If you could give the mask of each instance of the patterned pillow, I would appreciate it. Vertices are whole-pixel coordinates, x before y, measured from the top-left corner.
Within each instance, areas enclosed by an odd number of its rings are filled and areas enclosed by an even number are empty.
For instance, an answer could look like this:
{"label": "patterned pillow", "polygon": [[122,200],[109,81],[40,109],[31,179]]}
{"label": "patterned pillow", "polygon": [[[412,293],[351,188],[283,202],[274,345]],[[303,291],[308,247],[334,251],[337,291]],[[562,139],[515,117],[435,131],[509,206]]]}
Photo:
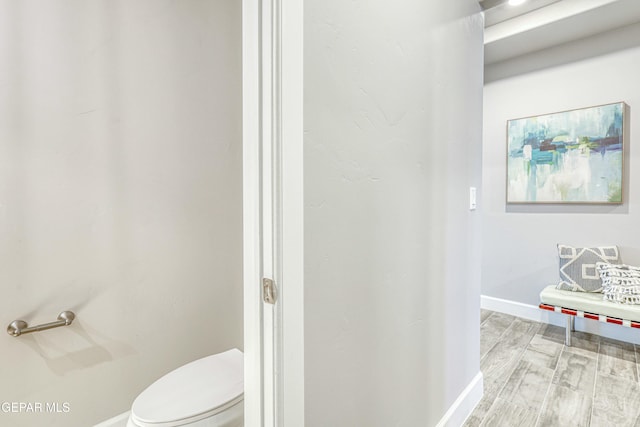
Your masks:
{"label": "patterned pillow", "polygon": [[594,247],[588,248],[579,248],[558,244],[560,282],[556,289],[583,292],[602,292],[602,281],[596,269],[596,262],[612,263],[616,264],[621,263],[617,246]]}
{"label": "patterned pillow", "polygon": [[640,268],[626,265],[616,265],[600,262],[595,265],[602,280],[603,286],[604,299],[618,303],[631,304],[640,304]]}

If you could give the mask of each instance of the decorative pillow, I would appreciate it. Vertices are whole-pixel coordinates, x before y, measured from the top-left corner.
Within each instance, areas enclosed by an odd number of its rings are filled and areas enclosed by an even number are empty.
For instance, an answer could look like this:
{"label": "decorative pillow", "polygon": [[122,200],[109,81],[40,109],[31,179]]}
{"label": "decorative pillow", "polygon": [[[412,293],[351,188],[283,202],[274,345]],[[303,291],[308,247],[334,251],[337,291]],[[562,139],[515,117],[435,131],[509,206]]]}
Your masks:
{"label": "decorative pillow", "polygon": [[583,292],[602,292],[602,281],[596,269],[596,263],[599,262],[617,264],[621,263],[617,246],[611,246],[584,248],[579,248],[558,244],[560,282],[556,289]]}
{"label": "decorative pillow", "polygon": [[618,303],[631,304],[640,304],[640,267],[636,267],[627,265],[617,265],[599,262],[595,265],[602,280],[603,286],[604,299]]}

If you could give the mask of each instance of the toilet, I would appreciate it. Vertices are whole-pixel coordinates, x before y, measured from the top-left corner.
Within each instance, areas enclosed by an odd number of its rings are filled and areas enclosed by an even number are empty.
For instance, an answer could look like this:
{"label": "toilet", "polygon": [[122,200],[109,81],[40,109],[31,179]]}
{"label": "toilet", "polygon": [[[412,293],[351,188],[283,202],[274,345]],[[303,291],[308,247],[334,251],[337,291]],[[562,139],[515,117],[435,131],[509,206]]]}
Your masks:
{"label": "toilet", "polygon": [[134,400],[126,427],[175,427],[179,426],[198,427],[240,427],[244,426],[243,383],[243,353],[236,348],[222,353],[212,355],[186,364],[165,375],[147,388]]}

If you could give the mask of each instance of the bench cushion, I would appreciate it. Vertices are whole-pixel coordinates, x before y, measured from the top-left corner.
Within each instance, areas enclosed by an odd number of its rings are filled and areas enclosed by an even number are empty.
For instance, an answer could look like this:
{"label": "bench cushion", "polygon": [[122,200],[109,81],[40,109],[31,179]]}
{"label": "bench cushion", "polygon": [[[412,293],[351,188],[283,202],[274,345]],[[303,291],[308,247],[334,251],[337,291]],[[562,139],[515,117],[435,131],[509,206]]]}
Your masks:
{"label": "bench cushion", "polygon": [[603,300],[603,293],[588,293],[559,290],[553,285],[544,288],[539,296],[542,303],[554,306],[568,308],[585,312],[604,315],[608,317],[613,317],[625,320],[640,322],[640,305],[633,305],[619,304],[612,302]]}

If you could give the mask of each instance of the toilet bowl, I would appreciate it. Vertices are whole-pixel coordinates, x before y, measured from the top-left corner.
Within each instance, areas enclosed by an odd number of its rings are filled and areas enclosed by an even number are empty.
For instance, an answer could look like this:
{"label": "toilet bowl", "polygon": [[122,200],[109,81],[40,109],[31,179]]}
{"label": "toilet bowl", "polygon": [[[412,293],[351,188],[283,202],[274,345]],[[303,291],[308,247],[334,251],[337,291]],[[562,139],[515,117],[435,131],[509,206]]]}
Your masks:
{"label": "toilet bowl", "polygon": [[244,426],[243,385],[243,353],[236,348],[228,351],[203,358],[184,365],[165,375],[146,388],[135,400],[126,427],[175,427],[179,426],[198,427],[240,427]]}

